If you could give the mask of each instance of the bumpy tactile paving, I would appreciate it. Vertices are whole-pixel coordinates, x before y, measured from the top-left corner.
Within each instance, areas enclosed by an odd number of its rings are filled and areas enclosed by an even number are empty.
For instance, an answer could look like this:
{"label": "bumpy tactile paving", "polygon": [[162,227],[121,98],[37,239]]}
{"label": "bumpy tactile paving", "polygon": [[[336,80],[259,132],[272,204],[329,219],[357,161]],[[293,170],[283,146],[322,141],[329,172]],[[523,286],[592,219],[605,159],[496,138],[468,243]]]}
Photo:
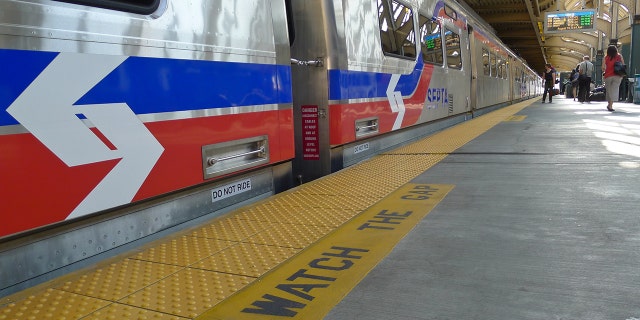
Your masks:
{"label": "bumpy tactile paving", "polygon": [[200,237],[182,236],[142,251],[131,258],[142,260],[161,263],[182,266],[186,266],[210,256],[236,243],[222,240],[211,239]]}
{"label": "bumpy tactile paving", "polygon": [[59,290],[51,289],[47,289],[18,302],[9,304],[3,307],[0,311],[0,319],[28,319],[39,320],[50,319],[54,320],[65,319],[79,319],[95,311],[108,305],[108,301],[98,299]]}
{"label": "bumpy tactile paving", "polygon": [[313,225],[306,225],[282,223],[280,224],[275,224],[270,228],[251,237],[244,240],[243,242],[286,247],[301,249],[316,241],[334,229],[335,228]]}
{"label": "bumpy tactile paving", "polygon": [[250,221],[242,224],[237,223],[235,219],[223,218],[221,219],[217,219],[206,225],[190,233],[191,236],[222,240],[239,241],[257,233],[269,227],[268,223],[260,222],[254,222]]}
{"label": "bumpy tactile paving", "polygon": [[186,320],[187,318],[167,314],[121,304],[115,303],[105,308],[96,311],[81,320],[124,320],[128,319],[151,320]]}
{"label": "bumpy tactile paving", "polygon": [[132,259],[125,259],[119,262],[111,264],[79,276],[74,280],[69,281],[57,287],[58,289],[101,299],[115,301],[127,295],[142,289],[151,284],[180,270],[180,267],[165,264],[148,262]]}
{"label": "bumpy tactile paving", "polygon": [[187,268],[134,294],[122,299],[120,303],[183,317],[194,318],[256,279],[252,278],[198,269]]}
{"label": "bumpy tactile paving", "polygon": [[297,249],[276,246],[243,243],[236,246],[231,247],[209,258],[202,260],[191,267],[208,270],[253,277],[258,277],[270,270],[274,267],[295,254],[301,250]]}

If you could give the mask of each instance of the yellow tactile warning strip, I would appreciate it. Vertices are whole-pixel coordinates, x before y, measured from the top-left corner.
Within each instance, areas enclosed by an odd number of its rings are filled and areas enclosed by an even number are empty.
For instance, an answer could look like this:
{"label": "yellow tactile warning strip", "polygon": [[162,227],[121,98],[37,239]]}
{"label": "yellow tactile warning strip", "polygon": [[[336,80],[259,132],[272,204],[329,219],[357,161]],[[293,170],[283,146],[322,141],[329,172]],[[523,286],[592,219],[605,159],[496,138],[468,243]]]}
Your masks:
{"label": "yellow tactile warning strip", "polygon": [[120,301],[121,303],[174,316],[193,318],[208,310],[231,295],[236,291],[252,282],[254,278],[191,268],[185,268],[178,272]]}
{"label": "yellow tactile warning strip", "polygon": [[202,315],[200,319],[320,319],[374,267],[381,259],[389,253],[401,239],[454,188],[450,185],[430,185],[409,183],[399,188],[383,200],[377,203],[336,230],[275,269],[250,287],[227,299]]}
{"label": "yellow tactile warning strip", "polygon": [[515,115],[508,117],[503,121],[510,122],[519,122],[523,121],[526,117],[525,115]]}
{"label": "yellow tactile warning strip", "polygon": [[[328,248],[333,251],[325,252],[321,249],[304,249],[347,237],[352,242],[354,221],[378,219],[388,213],[391,207],[410,210],[396,197],[416,186],[408,183],[415,177],[440,161],[452,152],[535,101],[529,100],[490,113],[442,131],[419,141],[375,157],[362,163],[243,208],[196,228],[157,241],[131,253],[105,261],[92,268],[70,274],[0,300],[0,320],[7,319],[191,319],[201,316],[219,318],[214,308],[228,306],[224,301],[232,297],[243,297],[248,292],[261,293],[253,285],[264,283],[265,274],[277,274],[283,265],[295,270],[296,266],[290,258],[309,255],[316,258],[303,262],[331,270],[354,263],[353,270],[363,268],[365,275],[371,264],[361,263],[369,253]],[[281,287],[303,301],[305,307],[286,309],[310,318],[319,318],[333,307],[332,302],[322,304],[308,305],[308,297],[315,297],[319,291],[330,292],[340,287],[333,284],[330,290],[316,284],[309,286],[292,285]],[[317,260],[335,255],[363,256],[335,264],[340,260]],[[378,242],[389,242],[390,248],[381,248],[382,253],[395,246],[395,241],[377,241],[364,236],[362,246]],[[432,186],[418,185],[419,188],[440,188],[445,194],[450,186]],[[356,282],[340,284],[347,293]],[[257,314],[241,314],[240,318],[254,319]],[[249,305],[242,308],[255,308],[254,300],[248,299]],[[405,223],[403,228],[411,229],[416,222]],[[424,204],[417,211],[428,212]],[[379,203],[390,208],[373,206]]]}
{"label": "yellow tactile warning strip", "polygon": [[69,281],[55,288],[65,291],[110,301],[116,301],[142,289],[180,270],[179,266],[167,264],[157,264],[131,259],[125,259],[121,261],[98,269],[90,273],[83,275],[72,281]]}

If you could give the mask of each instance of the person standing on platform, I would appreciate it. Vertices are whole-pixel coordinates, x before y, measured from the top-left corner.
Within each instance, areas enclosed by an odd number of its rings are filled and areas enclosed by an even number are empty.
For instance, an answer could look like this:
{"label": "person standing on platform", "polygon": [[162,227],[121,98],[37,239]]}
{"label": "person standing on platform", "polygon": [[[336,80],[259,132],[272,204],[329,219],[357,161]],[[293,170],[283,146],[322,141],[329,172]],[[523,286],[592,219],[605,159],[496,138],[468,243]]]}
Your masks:
{"label": "person standing on platform", "polygon": [[577,97],[578,89],[579,67],[579,64],[578,64],[575,69],[572,70],[571,77],[571,86],[573,101],[576,101]]}
{"label": "person standing on platform", "polygon": [[619,97],[619,87],[622,80],[622,76],[615,74],[614,69],[614,65],[617,60],[623,64],[625,63],[622,57],[618,52],[616,46],[610,45],[607,50],[607,53],[604,59],[604,63],[602,64],[602,68],[605,86],[606,96],[606,100],[608,101],[607,110],[610,111],[614,111],[613,106],[613,101],[618,101]]}
{"label": "person standing on platform", "polygon": [[580,103],[589,102],[589,95],[592,76],[594,70],[594,66],[590,61],[590,56],[584,56],[583,61],[579,65],[579,73],[580,75],[578,81],[578,100]]}
{"label": "person standing on platform", "polygon": [[544,84],[544,89],[542,103],[544,103],[548,92],[549,95],[549,103],[551,103],[552,99],[555,82],[556,75],[555,74],[555,70],[552,66],[551,64],[547,63],[545,66],[545,70],[543,73],[543,77],[545,81]]}

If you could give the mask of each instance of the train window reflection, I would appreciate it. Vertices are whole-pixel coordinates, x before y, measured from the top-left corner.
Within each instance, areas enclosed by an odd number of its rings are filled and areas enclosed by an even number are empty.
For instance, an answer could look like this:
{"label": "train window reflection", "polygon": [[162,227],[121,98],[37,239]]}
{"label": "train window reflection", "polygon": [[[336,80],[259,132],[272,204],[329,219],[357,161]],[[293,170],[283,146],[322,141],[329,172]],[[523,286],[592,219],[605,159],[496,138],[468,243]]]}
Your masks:
{"label": "train window reflection", "polygon": [[447,5],[445,4],[444,8],[445,14],[454,20],[457,20],[457,12]]}
{"label": "train window reflection", "polygon": [[460,38],[458,34],[448,29],[447,29],[445,33],[445,38],[447,54],[447,64],[449,68],[460,69],[462,68],[462,58],[460,54]]}
{"label": "train window reflection", "polygon": [[486,76],[490,76],[490,62],[489,64],[490,58],[489,59],[490,54],[488,50],[489,49],[483,48],[482,51],[482,56],[484,75]]}
{"label": "train window reflection", "polygon": [[395,0],[377,0],[380,32],[382,48],[384,53],[409,58],[416,58],[416,36],[413,23],[413,11],[408,7]]}
{"label": "train window reflection", "polygon": [[69,3],[90,6],[121,11],[142,14],[153,14],[158,8],[161,0],[56,0],[56,1]]}
{"label": "train window reflection", "polygon": [[499,78],[506,79],[507,79],[507,73],[508,75],[507,68],[507,60],[504,56],[500,56],[498,62]]}
{"label": "train window reflection", "polygon": [[490,61],[491,67],[491,76],[496,77],[498,76],[497,63],[497,54],[494,52],[492,52]]}
{"label": "train window reflection", "polygon": [[424,63],[442,65],[444,58],[443,59],[442,41],[440,25],[437,20],[432,20],[422,15],[419,15],[420,28],[421,50]]}

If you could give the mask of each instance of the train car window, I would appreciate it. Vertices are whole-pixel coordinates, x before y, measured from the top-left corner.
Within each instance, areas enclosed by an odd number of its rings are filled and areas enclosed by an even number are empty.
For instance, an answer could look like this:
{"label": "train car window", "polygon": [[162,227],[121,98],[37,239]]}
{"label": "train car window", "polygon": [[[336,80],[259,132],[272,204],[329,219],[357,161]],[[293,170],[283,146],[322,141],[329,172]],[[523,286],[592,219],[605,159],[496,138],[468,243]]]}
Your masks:
{"label": "train car window", "polygon": [[384,53],[396,56],[414,59],[416,56],[416,34],[414,30],[413,15],[412,10],[408,7],[395,0],[377,0],[378,10],[378,18],[379,23],[382,47]]}
{"label": "train car window", "polygon": [[490,61],[491,67],[491,76],[496,77],[497,77],[498,73],[497,66],[497,54],[494,52],[492,52]]}
{"label": "train car window", "polygon": [[442,41],[440,23],[436,20],[432,20],[422,15],[419,15],[420,35],[422,56],[425,63],[440,65],[442,65],[444,60],[443,55]]}
{"label": "train car window", "polygon": [[498,56],[497,59],[497,71],[498,69],[497,76],[499,78],[503,78],[504,76],[504,65],[503,63],[504,61],[502,56]]}
{"label": "train car window", "polygon": [[447,5],[445,4],[444,8],[445,14],[454,20],[457,20],[457,12]]}
{"label": "train car window", "polygon": [[291,0],[285,0],[285,5],[287,21],[289,39],[289,43],[291,47],[292,46],[294,42],[295,38],[295,28],[293,16],[293,11],[292,7]]}
{"label": "train car window", "polygon": [[121,11],[147,15],[154,13],[159,7],[161,0],[54,0],[56,1],[69,3],[89,6]]}
{"label": "train car window", "polygon": [[509,77],[509,70],[508,72],[509,66],[507,58],[503,57],[503,63],[502,61],[503,67],[503,79],[508,79]]}
{"label": "train car window", "polygon": [[490,58],[490,54],[487,48],[482,48],[482,56],[484,75],[486,76],[490,76]]}
{"label": "train car window", "polygon": [[462,68],[462,60],[461,53],[460,38],[458,34],[446,28],[445,34],[445,38],[447,54],[447,64],[449,68],[460,69]]}

